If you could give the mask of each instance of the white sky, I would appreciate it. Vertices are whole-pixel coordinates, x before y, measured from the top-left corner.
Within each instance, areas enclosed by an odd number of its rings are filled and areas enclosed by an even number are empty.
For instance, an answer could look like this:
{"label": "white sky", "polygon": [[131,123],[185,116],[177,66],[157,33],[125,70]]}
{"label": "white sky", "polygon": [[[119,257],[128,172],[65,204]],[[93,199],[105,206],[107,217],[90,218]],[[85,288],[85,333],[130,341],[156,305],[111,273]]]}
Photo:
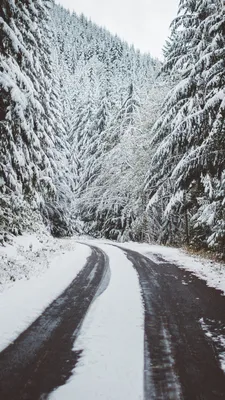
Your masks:
{"label": "white sky", "polygon": [[73,11],[73,10],[78,14],[82,13],[100,26],[104,26],[111,32],[118,35],[121,38],[138,48],[143,52],[149,52],[156,57],[162,58],[162,48],[169,33],[169,26],[177,12],[179,0],[56,0],[56,2]]}

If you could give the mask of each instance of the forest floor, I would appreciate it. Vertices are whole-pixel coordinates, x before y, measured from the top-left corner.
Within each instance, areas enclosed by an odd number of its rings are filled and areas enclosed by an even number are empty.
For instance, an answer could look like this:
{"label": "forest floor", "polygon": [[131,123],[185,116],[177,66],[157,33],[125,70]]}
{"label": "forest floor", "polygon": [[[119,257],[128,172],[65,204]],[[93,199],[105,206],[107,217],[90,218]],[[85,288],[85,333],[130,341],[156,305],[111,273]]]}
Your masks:
{"label": "forest floor", "polygon": [[190,255],[183,250],[150,244],[128,243],[121,244],[104,240],[92,240],[85,237],[55,240],[45,234],[40,236],[26,235],[0,249],[0,398],[7,400],[37,400],[41,399],[60,400],[73,400],[75,393],[78,400],[94,400],[193,399],[225,399],[225,265]]}

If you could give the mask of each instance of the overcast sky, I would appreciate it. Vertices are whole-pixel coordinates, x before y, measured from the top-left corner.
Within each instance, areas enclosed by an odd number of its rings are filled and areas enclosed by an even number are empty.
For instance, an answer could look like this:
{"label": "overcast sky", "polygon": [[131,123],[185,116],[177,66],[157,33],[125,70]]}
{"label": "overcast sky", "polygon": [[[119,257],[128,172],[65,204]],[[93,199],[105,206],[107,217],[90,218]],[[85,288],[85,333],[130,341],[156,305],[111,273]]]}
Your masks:
{"label": "overcast sky", "polygon": [[176,16],[179,0],[56,0],[56,4],[57,2],[79,14],[82,13],[96,23],[107,28],[110,32],[115,33],[130,44],[133,44],[143,52],[149,52],[156,57],[162,58],[162,48],[169,33],[169,26],[173,18]]}

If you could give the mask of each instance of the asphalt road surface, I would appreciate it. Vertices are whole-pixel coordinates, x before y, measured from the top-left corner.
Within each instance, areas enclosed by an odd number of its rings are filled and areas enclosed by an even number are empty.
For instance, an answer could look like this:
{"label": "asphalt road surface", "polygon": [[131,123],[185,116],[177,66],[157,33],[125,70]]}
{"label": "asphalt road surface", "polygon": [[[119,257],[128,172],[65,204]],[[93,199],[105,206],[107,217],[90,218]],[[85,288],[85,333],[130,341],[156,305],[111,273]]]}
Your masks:
{"label": "asphalt road surface", "polygon": [[[132,263],[137,272],[142,292],[145,311],[145,339],[144,396],[145,400],[208,400],[225,399],[225,374],[222,369],[220,356],[222,349],[220,337],[225,337],[225,297],[217,290],[207,287],[204,281],[168,262],[160,258],[154,261],[136,252],[122,249]],[[69,286],[44,312],[40,317],[7,348],[0,355],[0,400],[44,400],[57,387],[64,384],[70,376],[82,352],[76,352],[72,350],[82,322],[91,303],[104,285],[104,280],[109,270],[109,260],[102,250],[92,246],[92,253],[83,269]],[[79,393],[74,397],[79,400]]]}
{"label": "asphalt road surface", "polygon": [[92,252],[85,266],[70,285],[44,312],[29,328],[18,337],[16,341],[4,350],[0,355],[0,400],[44,400],[52,390],[65,383],[70,376],[71,372],[80,356],[80,353],[72,351],[74,342],[78,333],[80,326],[91,303],[99,290],[109,267],[108,260],[105,254],[98,248],[92,247]]}
{"label": "asphalt road surface", "polygon": [[221,343],[217,338],[221,336],[225,337],[225,297],[217,290],[207,287],[205,282],[199,279],[192,274],[179,268],[178,267],[159,258],[157,263],[133,251],[127,251],[127,256],[138,272],[145,308],[145,399],[158,400],[164,399],[169,400],[183,399],[192,400],[208,400],[225,399],[225,374],[222,370],[220,363]]}

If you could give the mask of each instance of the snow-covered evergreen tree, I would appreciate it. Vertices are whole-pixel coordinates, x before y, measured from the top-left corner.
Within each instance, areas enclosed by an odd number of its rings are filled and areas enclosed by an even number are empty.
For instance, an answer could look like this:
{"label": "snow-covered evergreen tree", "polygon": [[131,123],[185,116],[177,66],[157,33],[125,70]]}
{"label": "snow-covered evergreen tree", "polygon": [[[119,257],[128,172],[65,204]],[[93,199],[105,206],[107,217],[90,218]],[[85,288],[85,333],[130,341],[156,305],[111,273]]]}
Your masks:
{"label": "snow-covered evergreen tree", "polygon": [[[33,2],[29,0],[4,0],[0,6],[1,51],[0,58],[0,96],[1,161],[0,165],[1,173],[0,189],[1,193],[1,229],[19,232],[28,226],[32,227],[32,220],[40,220],[40,215],[53,234],[62,235],[73,231],[76,226],[76,219],[94,222],[97,209],[94,204],[91,214],[89,205],[83,200],[97,179],[101,180],[105,161],[117,150],[122,149],[123,141],[127,140],[133,129],[140,99],[146,97],[157,73],[159,64],[148,55],[143,56],[118,38],[87,20],[83,15],[79,17],[54,4],[52,0]],[[98,225],[98,233],[103,233]]]}
{"label": "snow-covered evergreen tree", "polygon": [[[193,214],[197,215],[197,220],[201,221],[201,213],[206,211],[203,204],[196,205],[197,196],[201,197],[199,192],[206,193],[204,186],[206,176],[214,182],[216,178],[221,184],[221,196],[223,191],[224,147],[224,109],[225,105],[224,80],[224,67],[225,43],[224,28],[225,24],[224,7],[222,1],[200,0],[193,2],[186,0],[181,0],[178,15],[172,25],[172,34],[165,51],[166,61],[163,70],[170,73],[175,86],[169,94],[164,104],[161,116],[154,127],[154,137],[150,145],[156,149],[151,163],[147,185],[152,206],[170,179],[171,187],[167,193],[164,209],[164,218],[172,221],[174,217],[174,206],[177,221],[182,220],[183,230],[183,235],[181,235],[180,222],[175,222],[175,227],[180,238],[184,237],[188,242],[187,231],[187,223],[193,229]],[[215,235],[210,235],[210,229],[205,229],[205,238],[201,237],[201,241],[219,246]],[[192,190],[193,185],[198,188],[195,200],[190,202],[187,198]],[[222,236],[224,237],[222,225],[220,223],[220,242],[223,243]],[[210,221],[210,213],[215,207],[209,207],[205,202]],[[218,209],[218,216],[215,220],[221,220],[221,205]],[[168,241],[175,241],[170,237]]]}
{"label": "snow-covered evergreen tree", "polygon": [[48,129],[48,116],[46,111],[49,107],[48,101],[49,79],[49,56],[46,37],[45,25],[48,19],[48,0],[44,4],[40,1],[34,5],[32,1],[19,1],[15,3],[9,0],[3,2],[0,9],[1,47],[0,62],[1,70],[0,75],[1,107],[0,137],[1,157],[1,204],[2,208],[1,223],[2,228],[17,232],[28,225],[27,218],[34,219],[34,214],[46,198],[52,198],[55,189],[52,180],[53,175],[52,166],[54,162],[50,148],[54,147],[52,133]]}

